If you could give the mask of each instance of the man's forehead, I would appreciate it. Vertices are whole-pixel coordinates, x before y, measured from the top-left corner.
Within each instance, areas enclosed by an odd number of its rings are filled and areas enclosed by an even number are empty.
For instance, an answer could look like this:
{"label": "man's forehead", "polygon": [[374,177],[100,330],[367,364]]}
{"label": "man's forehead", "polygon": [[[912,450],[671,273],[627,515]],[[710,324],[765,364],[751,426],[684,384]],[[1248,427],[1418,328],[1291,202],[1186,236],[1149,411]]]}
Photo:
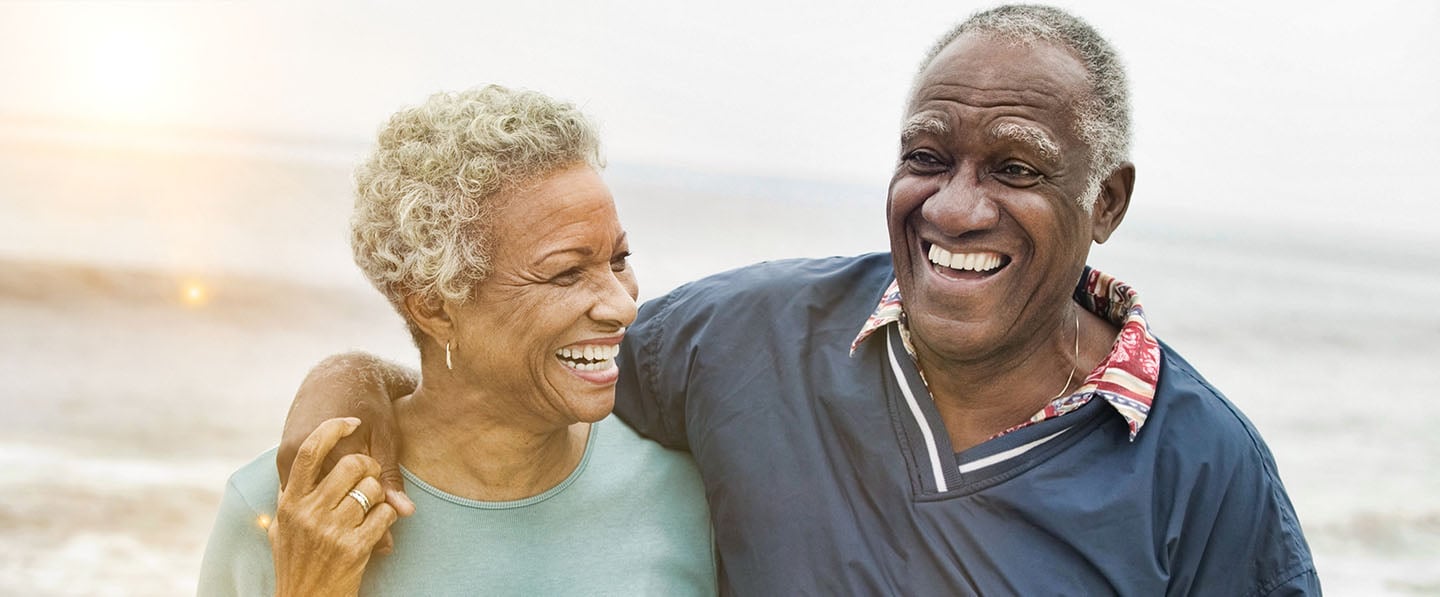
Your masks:
{"label": "man's forehead", "polygon": [[929,96],[966,95],[980,102],[993,101],[1015,102],[1046,108],[1055,103],[1068,104],[1090,94],[1088,74],[1079,59],[1066,49],[1053,43],[1041,40],[1017,40],[980,32],[962,34],[943,48],[918,76],[911,97],[912,110]]}

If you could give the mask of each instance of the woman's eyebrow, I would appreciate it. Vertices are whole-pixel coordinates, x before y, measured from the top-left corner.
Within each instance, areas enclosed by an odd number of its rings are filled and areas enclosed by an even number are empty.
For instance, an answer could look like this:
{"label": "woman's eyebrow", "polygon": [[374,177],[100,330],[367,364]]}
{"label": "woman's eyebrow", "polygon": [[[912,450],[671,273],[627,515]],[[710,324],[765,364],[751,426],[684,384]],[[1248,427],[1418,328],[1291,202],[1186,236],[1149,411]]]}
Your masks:
{"label": "woman's eyebrow", "polygon": [[534,265],[539,265],[549,260],[554,257],[572,253],[584,258],[595,255],[595,250],[588,245],[580,246],[560,248],[546,252],[534,261]]}

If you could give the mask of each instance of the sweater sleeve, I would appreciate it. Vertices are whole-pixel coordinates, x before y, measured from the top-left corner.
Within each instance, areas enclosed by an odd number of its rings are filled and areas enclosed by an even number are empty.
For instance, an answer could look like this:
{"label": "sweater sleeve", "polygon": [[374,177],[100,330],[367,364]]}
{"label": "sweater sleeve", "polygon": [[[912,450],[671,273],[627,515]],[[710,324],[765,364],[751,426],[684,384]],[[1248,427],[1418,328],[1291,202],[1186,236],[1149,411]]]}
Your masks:
{"label": "sweater sleeve", "polygon": [[273,508],[254,507],[236,485],[236,478],[232,477],[226,488],[202,561],[197,592],[199,597],[242,596],[269,596],[275,593],[275,579],[272,555],[265,526],[273,517]]}

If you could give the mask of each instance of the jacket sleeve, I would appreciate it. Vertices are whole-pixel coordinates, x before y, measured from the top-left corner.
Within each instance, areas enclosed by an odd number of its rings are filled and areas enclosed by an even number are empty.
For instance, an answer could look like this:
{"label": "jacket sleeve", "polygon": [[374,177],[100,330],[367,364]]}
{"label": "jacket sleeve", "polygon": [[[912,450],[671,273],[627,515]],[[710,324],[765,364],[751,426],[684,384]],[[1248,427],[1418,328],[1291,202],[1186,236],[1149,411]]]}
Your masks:
{"label": "jacket sleeve", "polygon": [[198,582],[197,595],[201,597],[242,596],[274,596],[275,582],[272,554],[264,524],[273,519],[273,512],[265,512],[252,506],[235,484],[232,477],[223,496],[218,515],[204,554]]}
{"label": "jacket sleeve", "polygon": [[616,388],[615,413],[640,434],[669,448],[689,450],[685,420],[687,393],[688,361],[683,352],[676,349],[675,331],[670,325],[676,298],[681,289],[649,301],[640,307],[636,322],[627,331],[618,360],[620,375]]}
{"label": "jacket sleeve", "polygon": [[1265,594],[1265,597],[1282,597],[1317,596],[1322,594],[1318,576],[1314,569],[1309,569],[1284,581]]}
{"label": "jacket sleeve", "polygon": [[[1253,597],[1276,595],[1320,595],[1320,589],[1311,554],[1293,505],[1284,486],[1270,450],[1248,419],[1216,392],[1207,399],[1207,417],[1189,419],[1185,425],[1169,429],[1189,439],[1177,439],[1168,461],[1170,483],[1176,490],[1170,498],[1179,504],[1167,545],[1172,573],[1170,595],[1231,595]],[[1190,378],[1191,372],[1180,370],[1179,374]]]}
{"label": "jacket sleeve", "polygon": [[[1217,475],[1212,486],[1221,491],[1214,501],[1213,519],[1186,529],[1177,570],[1193,575],[1182,593],[1197,595],[1224,594],[1250,597],[1320,595],[1319,583],[1309,549],[1292,505],[1275,472],[1274,464],[1267,451],[1254,453],[1254,461],[1241,463],[1229,478]],[[1196,504],[1196,513],[1206,511],[1206,506]]]}

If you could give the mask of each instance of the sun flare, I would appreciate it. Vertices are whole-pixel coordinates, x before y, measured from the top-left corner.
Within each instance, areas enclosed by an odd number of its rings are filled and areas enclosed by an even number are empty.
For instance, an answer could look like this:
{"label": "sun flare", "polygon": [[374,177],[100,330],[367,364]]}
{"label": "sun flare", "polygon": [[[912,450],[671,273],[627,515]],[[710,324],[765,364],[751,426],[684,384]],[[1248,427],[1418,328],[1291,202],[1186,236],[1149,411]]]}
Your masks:
{"label": "sun flare", "polygon": [[182,283],[181,288],[181,299],[187,305],[193,307],[198,307],[209,301],[209,294],[206,288],[201,282],[194,280],[190,280]]}

